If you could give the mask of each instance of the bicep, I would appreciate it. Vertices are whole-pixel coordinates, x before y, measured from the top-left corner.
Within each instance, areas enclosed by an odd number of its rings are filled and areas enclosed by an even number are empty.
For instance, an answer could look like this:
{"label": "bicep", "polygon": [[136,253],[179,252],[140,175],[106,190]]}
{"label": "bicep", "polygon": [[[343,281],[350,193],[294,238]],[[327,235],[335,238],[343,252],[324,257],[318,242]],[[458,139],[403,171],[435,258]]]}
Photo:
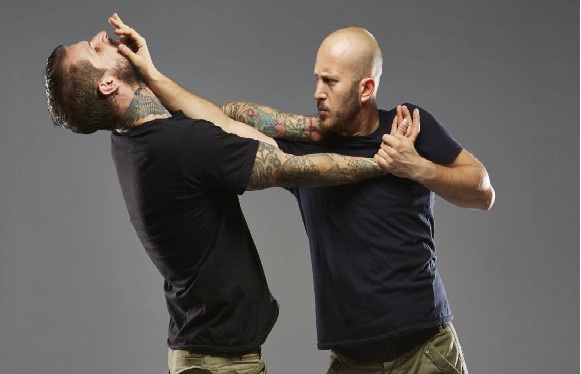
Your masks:
{"label": "bicep", "polygon": [[257,151],[249,182],[245,190],[257,190],[266,188],[279,186],[282,169],[283,164],[287,161],[290,156],[271,144],[259,140],[259,145]]}

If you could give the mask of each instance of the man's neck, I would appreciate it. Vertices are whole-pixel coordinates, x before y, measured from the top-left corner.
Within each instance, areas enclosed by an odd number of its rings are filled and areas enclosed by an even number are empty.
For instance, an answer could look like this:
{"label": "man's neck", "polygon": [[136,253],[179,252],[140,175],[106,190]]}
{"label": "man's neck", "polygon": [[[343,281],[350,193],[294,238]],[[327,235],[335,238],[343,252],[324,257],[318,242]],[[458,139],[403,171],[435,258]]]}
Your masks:
{"label": "man's neck", "polygon": [[345,131],[338,131],[337,133],[343,136],[365,136],[370,134],[377,130],[379,126],[379,114],[376,106],[371,107],[373,108],[364,109],[360,112],[358,116],[354,119],[354,123],[349,124],[345,124]]}
{"label": "man's neck", "polygon": [[155,95],[147,88],[142,86],[134,87],[133,95],[127,98],[128,103],[124,108],[120,108],[121,116],[120,124],[122,128],[129,128],[134,126],[138,126],[146,122],[156,119],[165,118],[169,118],[171,115],[167,109],[163,106]]}

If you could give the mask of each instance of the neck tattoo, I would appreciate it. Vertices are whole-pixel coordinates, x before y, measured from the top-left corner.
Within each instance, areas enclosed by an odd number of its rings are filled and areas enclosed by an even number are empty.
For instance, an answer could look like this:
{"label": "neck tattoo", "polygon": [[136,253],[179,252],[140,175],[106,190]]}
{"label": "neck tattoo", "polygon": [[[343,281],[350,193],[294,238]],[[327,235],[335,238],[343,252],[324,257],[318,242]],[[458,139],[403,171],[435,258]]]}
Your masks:
{"label": "neck tattoo", "polygon": [[160,115],[169,116],[169,112],[167,110],[159,101],[156,97],[150,96],[144,96],[142,93],[142,88],[138,88],[134,93],[134,96],[129,105],[121,120],[124,126],[128,127],[150,115]]}

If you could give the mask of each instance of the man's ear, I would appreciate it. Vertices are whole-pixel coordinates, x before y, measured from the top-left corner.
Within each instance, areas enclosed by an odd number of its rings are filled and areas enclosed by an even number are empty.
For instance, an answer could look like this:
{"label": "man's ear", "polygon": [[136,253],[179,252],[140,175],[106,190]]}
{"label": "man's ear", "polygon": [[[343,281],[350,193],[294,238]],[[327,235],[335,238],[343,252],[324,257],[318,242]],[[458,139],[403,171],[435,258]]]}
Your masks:
{"label": "man's ear", "polygon": [[113,75],[105,74],[99,83],[98,89],[100,94],[104,96],[108,96],[113,94],[118,90],[120,85],[119,80],[112,76]]}
{"label": "man's ear", "polygon": [[376,85],[375,80],[372,78],[364,78],[361,82],[361,102],[365,102],[370,100],[374,96]]}

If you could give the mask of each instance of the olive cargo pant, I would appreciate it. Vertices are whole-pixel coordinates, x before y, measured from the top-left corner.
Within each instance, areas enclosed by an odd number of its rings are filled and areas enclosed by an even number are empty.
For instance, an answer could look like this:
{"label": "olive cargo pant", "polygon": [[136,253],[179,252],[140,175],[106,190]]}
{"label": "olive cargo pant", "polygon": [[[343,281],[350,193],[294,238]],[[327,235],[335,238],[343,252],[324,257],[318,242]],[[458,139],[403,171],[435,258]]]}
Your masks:
{"label": "olive cargo pant", "polygon": [[238,356],[227,356],[200,354],[183,350],[175,350],[169,349],[168,354],[168,374],[267,374],[265,363],[259,348],[256,352],[249,353]]}
{"label": "olive cargo pant", "polygon": [[438,332],[431,338],[418,346],[390,361],[384,362],[362,361],[348,357],[335,351],[331,352],[331,363],[327,374],[468,374],[466,366],[456,333],[451,323],[438,327]]}

